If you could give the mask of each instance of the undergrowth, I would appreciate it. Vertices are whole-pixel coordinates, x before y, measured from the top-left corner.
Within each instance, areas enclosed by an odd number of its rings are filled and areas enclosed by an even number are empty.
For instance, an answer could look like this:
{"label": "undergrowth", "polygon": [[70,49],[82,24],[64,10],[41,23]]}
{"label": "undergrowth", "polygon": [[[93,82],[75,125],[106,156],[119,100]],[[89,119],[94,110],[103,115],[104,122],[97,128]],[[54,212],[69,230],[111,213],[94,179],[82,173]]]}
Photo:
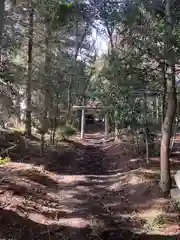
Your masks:
{"label": "undergrowth", "polygon": [[175,219],[171,219],[173,218],[169,216],[164,214],[161,214],[157,216],[152,219],[150,219],[147,223],[147,225],[146,223],[148,229],[162,229],[167,225],[173,225],[175,223],[174,220]]}
{"label": "undergrowth", "polygon": [[0,165],[6,164],[6,163],[10,162],[10,158],[8,157],[0,157]]}
{"label": "undergrowth", "polygon": [[71,136],[75,135],[77,131],[72,125],[66,124],[65,125],[61,125],[57,130],[56,134],[57,138],[60,137],[58,138],[64,139]]}

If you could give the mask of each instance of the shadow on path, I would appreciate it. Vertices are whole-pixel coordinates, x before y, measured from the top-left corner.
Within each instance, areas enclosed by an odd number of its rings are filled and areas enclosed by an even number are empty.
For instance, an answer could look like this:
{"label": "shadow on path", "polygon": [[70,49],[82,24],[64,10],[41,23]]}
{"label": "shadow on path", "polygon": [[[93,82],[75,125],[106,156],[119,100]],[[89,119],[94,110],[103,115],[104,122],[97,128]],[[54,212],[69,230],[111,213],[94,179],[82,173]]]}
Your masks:
{"label": "shadow on path", "polygon": [[92,229],[88,228],[89,227],[83,228],[79,228],[63,226],[39,224],[27,218],[20,216],[16,213],[10,210],[6,210],[0,209],[0,238],[6,240],[10,239],[17,240],[25,240],[23,239],[30,240],[55,240],[59,239],[66,240],[64,239],[73,240],[85,240],[90,239],[97,240],[101,239],[102,240],[133,240],[137,239],[142,240],[161,240],[179,239],[175,237],[164,236],[158,235],[136,235],[132,233],[134,232],[128,231],[123,232],[118,230],[110,231],[105,231],[101,233],[101,235],[92,232]]}
{"label": "shadow on path", "polygon": [[[68,147],[61,148],[54,151],[47,151],[44,159],[37,158],[36,154],[30,158],[25,160],[22,165],[17,165],[17,169],[3,167],[0,172],[1,177],[6,176],[5,180],[1,182],[0,190],[5,194],[9,193],[9,197],[5,197],[3,201],[10,204],[10,209],[1,209],[0,216],[1,238],[10,239],[9,230],[14,237],[11,239],[52,239],[87,240],[91,239],[96,240],[127,240],[138,239],[142,240],[171,239],[166,236],[150,235],[136,235],[132,232],[138,229],[143,230],[144,223],[141,218],[131,216],[140,209],[147,210],[153,202],[159,207],[156,203],[159,193],[154,172],[148,177],[152,179],[152,183],[149,187],[146,182],[138,182],[134,179],[133,170],[137,170],[139,165],[135,162],[131,161],[133,153],[125,154],[125,144],[91,144],[87,143],[83,144],[77,141],[67,141]],[[20,216],[19,207],[25,215]],[[34,164],[26,169],[24,165]],[[43,171],[39,170],[39,166],[43,166]],[[141,176],[140,170],[137,176]],[[37,166],[38,171],[33,166]]]}

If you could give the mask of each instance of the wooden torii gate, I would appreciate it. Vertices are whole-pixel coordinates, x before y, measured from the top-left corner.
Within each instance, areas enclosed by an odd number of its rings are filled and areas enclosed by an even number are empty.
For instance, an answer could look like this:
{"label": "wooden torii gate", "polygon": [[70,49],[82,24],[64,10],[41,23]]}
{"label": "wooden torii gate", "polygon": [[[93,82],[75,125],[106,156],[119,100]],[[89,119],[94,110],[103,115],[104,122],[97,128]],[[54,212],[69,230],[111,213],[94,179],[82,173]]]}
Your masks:
{"label": "wooden torii gate", "polygon": [[85,138],[84,137],[85,131],[85,111],[88,110],[95,111],[95,112],[99,111],[104,112],[105,129],[104,136],[105,139],[108,139],[109,135],[109,119],[108,117],[109,107],[101,107],[85,106],[73,106],[73,109],[76,110],[81,110],[81,139]]}

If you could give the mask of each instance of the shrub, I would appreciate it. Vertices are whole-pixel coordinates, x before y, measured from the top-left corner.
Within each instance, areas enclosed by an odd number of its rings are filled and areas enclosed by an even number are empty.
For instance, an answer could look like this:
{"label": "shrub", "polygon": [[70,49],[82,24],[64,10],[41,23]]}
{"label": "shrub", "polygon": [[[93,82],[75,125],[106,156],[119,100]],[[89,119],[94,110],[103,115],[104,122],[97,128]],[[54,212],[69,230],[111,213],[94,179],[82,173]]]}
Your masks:
{"label": "shrub", "polygon": [[0,165],[8,163],[10,160],[10,158],[8,157],[1,157],[0,155]]}
{"label": "shrub", "polygon": [[64,125],[58,128],[57,131],[57,137],[58,135],[62,138],[65,139],[65,138],[73,135],[78,131],[72,126],[67,124],[65,125]]}

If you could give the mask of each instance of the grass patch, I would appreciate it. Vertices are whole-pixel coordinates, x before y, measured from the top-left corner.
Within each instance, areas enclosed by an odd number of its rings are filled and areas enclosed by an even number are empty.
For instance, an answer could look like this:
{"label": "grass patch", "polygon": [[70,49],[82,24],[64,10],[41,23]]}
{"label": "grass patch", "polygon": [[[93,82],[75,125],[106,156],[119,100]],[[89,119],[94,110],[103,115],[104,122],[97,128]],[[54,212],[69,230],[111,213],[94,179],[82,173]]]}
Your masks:
{"label": "grass patch", "polygon": [[148,222],[147,220],[146,227],[146,228],[151,229],[159,230],[164,228],[165,226],[170,225],[177,224],[176,220],[177,220],[174,216],[164,215],[166,214],[161,214],[157,216],[152,219],[151,218]]}

